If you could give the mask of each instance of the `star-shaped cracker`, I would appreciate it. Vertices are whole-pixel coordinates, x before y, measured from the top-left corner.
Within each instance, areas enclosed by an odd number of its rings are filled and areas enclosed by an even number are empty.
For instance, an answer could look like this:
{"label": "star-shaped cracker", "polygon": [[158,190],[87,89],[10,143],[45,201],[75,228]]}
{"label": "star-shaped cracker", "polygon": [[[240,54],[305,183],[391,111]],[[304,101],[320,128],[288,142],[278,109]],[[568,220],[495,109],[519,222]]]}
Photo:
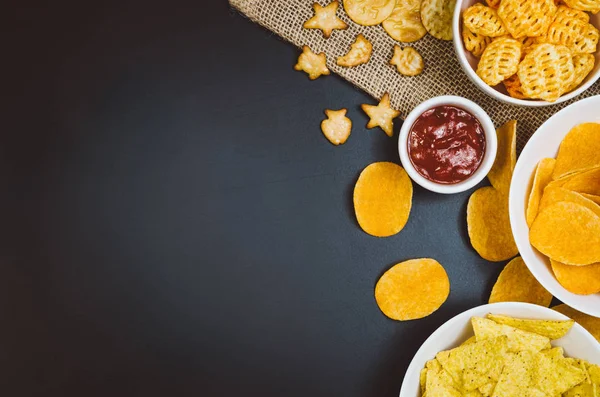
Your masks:
{"label": "star-shaped cracker", "polygon": [[339,5],[338,1],[334,1],[324,7],[317,3],[313,5],[315,15],[304,23],[303,27],[307,29],[318,29],[322,30],[324,37],[327,38],[331,35],[332,31],[336,29],[342,30],[348,28],[347,24],[337,17],[336,13]]}
{"label": "star-shaped cracker", "polygon": [[303,53],[299,56],[297,64],[293,68],[298,71],[302,71],[306,72],[311,80],[313,80],[323,75],[329,75],[330,71],[326,65],[326,56],[324,53],[316,54],[306,45],[303,48]]}
{"label": "star-shaped cracker", "polygon": [[326,138],[334,145],[339,145],[345,143],[351,132],[352,122],[346,115],[347,109],[344,108],[339,110],[334,110],[326,109],[325,112],[327,119],[323,120],[321,124],[321,129]]}
{"label": "star-shaped cracker", "polygon": [[377,106],[365,104],[360,105],[362,109],[370,118],[370,120],[366,127],[370,129],[379,126],[390,138],[393,134],[393,119],[399,116],[401,113],[391,108],[389,94],[385,93]]}

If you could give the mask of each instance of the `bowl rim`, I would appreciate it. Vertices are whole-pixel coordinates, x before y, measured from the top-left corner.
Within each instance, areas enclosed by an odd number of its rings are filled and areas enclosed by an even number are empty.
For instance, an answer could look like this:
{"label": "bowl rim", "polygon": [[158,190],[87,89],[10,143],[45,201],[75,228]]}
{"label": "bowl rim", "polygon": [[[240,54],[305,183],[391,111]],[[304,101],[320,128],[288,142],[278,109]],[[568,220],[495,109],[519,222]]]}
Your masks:
{"label": "bowl rim", "polygon": [[[473,187],[483,180],[493,165],[497,151],[497,137],[494,125],[490,117],[481,107],[471,100],[458,96],[447,95],[432,98],[423,102],[413,109],[406,118],[403,123],[399,134],[398,143],[398,148],[400,159],[404,168],[412,180],[424,188],[437,193],[446,194],[452,194],[465,191]],[[450,105],[459,107],[473,114],[480,122],[483,127],[486,141],[486,148],[484,156],[479,167],[473,174],[463,181],[453,184],[442,184],[431,181],[422,176],[415,168],[408,154],[408,149],[407,144],[409,132],[417,118],[425,111],[437,106]]]}
{"label": "bowl rim", "polygon": [[[433,332],[421,345],[413,357],[405,373],[399,393],[399,397],[418,397],[410,394],[407,383],[410,379],[414,378],[418,379],[418,375],[415,375],[415,371],[418,374],[422,368],[419,366],[418,362],[425,353],[429,344],[433,341],[437,340],[440,336],[448,333],[447,330],[466,318],[470,318],[475,315],[482,315],[473,313],[490,312],[494,312],[498,313],[509,308],[517,309],[521,308],[540,313],[541,316],[548,315],[548,319],[553,320],[566,320],[571,318],[550,308],[529,303],[519,302],[500,302],[498,303],[484,304],[464,311],[454,316],[446,321]],[[581,326],[579,323],[575,322],[572,326],[582,333],[582,337],[592,345],[597,346],[600,351],[600,345],[591,333]],[[514,314],[507,314],[511,316],[517,316]]]}
{"label": "bowl rim", "polygon": [[[520,229],[516,218],[519,217],[521,221],[525,222],[525,214],[517,210],[517,201],[521,199],[516,196],[516,189],[512,186],[517,184],[518,175],[522,173],[521,169],[524,167],[524,158],[528,157],[529,152],[535,152],[534,145],[547,127],[558,118],[563,117],[563,112],[571,112],[575,108],[582,106],[588,102],[600,101],[600,95],[590,96],[573,103],[557,112],[542,124],[529,139],[522,151],[518,159],[514,170],[509,193],[509,218],[513,235],[519,235]],[[591,312],[587,307],[581,306],[579,302],[572,300],[569,292],[557,282],[555,286],[545,281],[545,276],[539,268],[535,266],[531,266],[529,257],[521,254],[524,262],[532,274],[543,287],[554,296],[573,308],[583,313],[596,317],[600,316],[600,312]],[[515,242],[520,253],[525,251],[521,247],[527,245],[531,246],[528,238],[525,242],[521,239],[515,238]],[[555,147],[557,152],[559,147]],[[598,295],[594,293],[592,296]],[[547,271],[551,272],[549,268]]]}
{"label": "bowl rim", "polygon": [[[466,57],[466,50],[462,42],[461,25],[462,5],[466,0],[457,0],[455,6],[453,17],[453,42],[456,55],[463,70],[474,84],[482,91],[496,99],[509,104],[528,107],[541,107],[559,104],[574,98],[582,93],[595,83],[600,77],[600,68],[595,72],[589,76],[587,81],[582,84],[576,89],[562,96],[555,101],[551,102],[540,100],[527,100],[514,98],[498,91],[484,82],[476,73],[469,63]],[[475,1],[480,2],[480,0]]]}

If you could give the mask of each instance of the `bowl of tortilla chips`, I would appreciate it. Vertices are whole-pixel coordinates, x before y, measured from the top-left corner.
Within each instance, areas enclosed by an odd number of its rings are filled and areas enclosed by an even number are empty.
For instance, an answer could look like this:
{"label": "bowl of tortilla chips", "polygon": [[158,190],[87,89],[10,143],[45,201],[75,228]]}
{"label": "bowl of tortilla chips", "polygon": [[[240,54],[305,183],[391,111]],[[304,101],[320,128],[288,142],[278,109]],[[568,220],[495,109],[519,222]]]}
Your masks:
{"label": "bowl of tortilla chips", "polygon": [[425,341],[412,360],[406,372],[400,392],[400,397],[477,396],[542,396],[548,395],[581,396],[595,396],[595,392],[600,389],[600,345],[589,332],[580,325],[557,311],[537,305],[517,302],[504,302],[484,305],[465,311],[443,324]]}
{"label": "bowl of tortilla chips", "polygon": [[571,307],[595,317],[600,317],[600,111],[600,96],[595,96],[575,103],[557,113],[545,122],[530,139],[518,158],[511,183],[509,201],[509,212],[512,231],[519,252],[528,268],[541,285],[553,295]]}

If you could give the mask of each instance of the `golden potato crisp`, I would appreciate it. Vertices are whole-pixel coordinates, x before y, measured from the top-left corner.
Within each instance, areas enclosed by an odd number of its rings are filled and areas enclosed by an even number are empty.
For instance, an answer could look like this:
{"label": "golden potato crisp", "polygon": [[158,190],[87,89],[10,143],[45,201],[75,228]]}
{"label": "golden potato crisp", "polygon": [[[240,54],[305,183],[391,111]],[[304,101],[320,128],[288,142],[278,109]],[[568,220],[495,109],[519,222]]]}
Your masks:
{"label": "golden potato crisp", "polygon": [[403,42],[413,42],[422,38],[427,32],[421,21],[420,8],[421,0],[404,0],[402,1],[397,1],[391,16],[386,19],[382,22],[382,26],[389,36],[398,41]]}
{"label": "golden potato crisp", "polygon": [[597,341],[600,342],[600,318],[594,317],[578,311],[564,304],[561,304],[551,308],[556,311],[557,311],[574,320],[578,323],[594,336]]}
{"label": "golden potato crisp", "polygon": [[355,211],[358,222],[362,229],[368,234],[379,237],[386,237],[396,234],[402,230],[408,219],[411,210],[413,189],[410,179],[403,168],[393,163],[387,162],[379,162],[368,165],[361,173],[355,186],[353,198]]}
{"label": "golden potato crisp", "polygon": [[560,45],[556,45],[545,43],[533,46],[532,50],[523,59],[518,67],[518,74],[521,84],[523,93],[530,98],[541,99],[551,102],[556,101],[566,90],[571,84],[574,78],[574,68],[571,53],[567,47]]}
{"label": "golden potato crisp", "polygon": [[368,62],[371,56],[373,47],[371,43],[360,33],[356,38],[354,43],[351,46],[351,48],[347,54],[341,57],[338,57],[337,62],[338,66],[349,67],[356,66],[362,64],[364,64]]}
{"label": "golden potato crisp", "polygon": [[383,274],[377,283],[375,289],[375,298],[380,309],[389,318],[402,321],[423,318],[436,311],[447,299],[450,289],[450,283],[445,270],[438,262],[432,259],[424,258],[410,260],[397,264]]}
{"label": "golden potato crisp", "polygon": [[573,293],[581,295],[588,295],[600,292],[600,263],[597,263],[584,266],[573,266],[564,264],[551,259],[552,269],[556,278],[564,288]]}
{"label": "golden potato crisp", "polygon": [[547,43],[564,45],[569,48],[573,54],[590,53],[594,53],[598,42],[599,34],[597,29],[589,23],[573,17],[563,17],[559,20],[555,20],[550,26],[547,33],[543,36],[542,41]]}
{"label": "golden potato crisp", "polygon": [[[503,315],[489,314],[486,317],[497,323],[511,326],[518,329],[544,336],[552,340],[561,339],[571,329],[574,322],[573,320],[545,320],[525,319],[515,318]],[[557,349],[562,353],[562,348],[551,349],[553,350]]]}
{"label": "golden potato crisp", "polygon": [[496,189],[508,195],[511,181],[517,158],[516,152],[517,130],[517,120],[510,120],[496,131],[498,143],[498,147],[495,161],[490,171],[487,176],[492,186]]}
{"label": "golden potato crisp", "polygon": [[486,0],[486,4],[490,7],[496,9],[499,7],[501,0]]}
{"label": "golden potato crisp", "polygon": [[599,205],[600,205],[600,195],[595,195],[583,193],[581,195],[590,200],[594,202]]}
{"label": "golden potato crisp", "polygon": [[600,10],[600,0],[564,0],[565,4],[570,7],[577,10],[586,11],[590,12],[594,14],[598,13]]}
{"label": "golden potato crisp", "polygon": [[531,37],[525,37],[520,39],[522,46],[521,56],[522,60],[533,48],[535,44],[541,44],[536,40],[539,38]]}
{"label": "golden potato crisp", "polygon": [[443,40],[452,40],[452,19],[456,0],[423,0],[421,4],[421,19],[423,24],[429,33],[434,37]]}
{"label": "golden potato crisp", "polygon": [[532,186],[527,205],[526,214],[526,220],[529,227],[531,226],[538,212],[540,202],[544,189],[552,179],[552,175],[555,165],[556,160],[552,158],[544,158],[537,165]]}
{"label": "golden potato crisp", "polygon": [[565,136],[559,148],[556,163],[556,167],[553,173],[553,179],[559,179],[563,177],[576,172],[583,171],[596,167],[600,167],[600,123],[584,123],[576,126]]}
{"label": "golden potato crisp", "polygon": [[327,119],[323,120],[321,124],[321,129],[324,135],[332,144],[337,145],[345,143],[351,132],[352,123],[350,119],[346,117],[347,109],[334,110],[326,109],[325,112]]}
{"label": "golden potato crisp", "polygon": [[326,65],[326,57],[325,53],[315,54],[308,46],[304,45],[302,54],[299,56],[297,64],[293,68],[298,71],[302,71],[306,72],[311,80],[313,80],[323,75],[329,75],[330,72]]}
{"label": "golden potato crisp", "polygon": [[521,84],[517,74],[514,75],[504,80],[503,83],[509,95],[514,98],[521,99],[527,99],[522,90]]}
{"label": "golden potato crisp", "polygon": [[550,339],[544,336],[518,329],[508,325],[499,324],[491,320],[479,317],[473,317],[471,321],[475,334],[476,338],[478,342],[495,338],[502,336],[507,336],[507,349],[511,352],[518,352],[524,350],[529,350],[537,352],[544,349],[550,345]]}
{"label": "golden potato crisp", "polygon": [[502,261],[514,257],[518,252],[511,230],[508,212],[508,195],[498,191],[491,187],[484,187],[474,192],[470,197],[467,208],[467,216],[468,232],[472,246],[478,253],[481,257],[490,261]]}
{"label": "golden potato crisp", "polygon": [[331,3],[324,7],[315,2],[313,6],[315,15],[304,23],[303,27],[306,29],[320,29],[323,33],[323,37],[329,38],[334,29],[343,30],[347,28],[347,24],[337,17],[336,13],[339,5],[338,1],[332,1]]}
{"label": "golden potato crisp", "polygon": [[560,202],[550,206],[539,213],[530,230],[530,241],[533,246],[545,255],[559,262],[571,265],[587,265],[600,261],[600,217],[591,210],[579,204],[568,202]]}
{"label": "golden potato crisp", "polygon": [[493,39],[489,37],[477,34],[470,31],[463,23],[462,36],[463,40],[466,50],[471,52],[474,56],[479,57],[482,55],[486,47],[491,43]]}
{"label": "golden potato crisp", "polygon": [[362,104],[361,109],[368,115],[370,119],[366,127],[370,129],[372,128],[379,127],[390,137],[393,137],[393,119],[399,116],[401,113],[391,108],[389,94],[385,93],[382,97],[378,105],[374,106],[375,105]]}
{"label": "golden potato crisp", "polygon": [[567,87],[565,92],[570,92],[576,89],[590,73],[594,67],[595,63],[595,59],[594,55],[590,54],[579,54],[573,56],[572,60],[574,65],[574,76],[573,80],[569,86]]}
{"label": "golden potato crisp", "polygon": [[482,35],[492,37],[496,37],[506,35],[508,33],[497,13],[493,8],[487,7],[480,3],[476,3],[473,5],[466,9],[463,13],[463,19],[464,23],[471,32]]}
{"label": "golden potato crisp", "polygon": [[485,338],[474,343],[457,347],[450,350],[440,352],[435,356],[444,370],[448,372],[456,384],[461,385],[465,391],[471,391],[485,385],[491,381],[497,381],[500,377],[509,346],[510,341],[506,336],[498,335],[498,337],[493,337]]}
{"label": "golden potato crisp", "polygon": [[589,22],[589,15],[585,12],[571,8],[567,6],[563,5],[559,5],[557,9],[553,23],[557,22],[562,23],[567,21],[572,18],[580,20],[584,22]]}
{"label": "golden potato crisp", "polygon": [[554,204],[560,202],[570,202],[579,204],[593,211],[596,215],[600,216],[600,206],[589,199],[582,194],[560,187],[550,186],[544,190],[544,194],[540,202],[539,211],[541,211]]}
{"label": "golden potato crisp", "polygon": [[537,304],[541,306],[549,307],[553,296],[541,286],[541,285],[530,272],[521,257],[517,257],[507,264],[500,274],[493,288],[489,299],[489,303],[504,302],[523,302]]}
{"label": "golden potato crisp", "polygon": [[391,15],[394,9],[396,2],[395,0],[343,0],[344,9],[350,18],[356,23],[360,25],[367,26],[376,25],[382,22]]}
{"label": "golden potato crisp", "polygon": [[569,175],[554,181],[548,186],[559,186],[569,190],[596,196],[600,195],[600,166],[598,166],[585,171],[583,171]]}
{"label": "golden potato crisp", "polygon": [[406,47],[403,49],[397,45],[395,45],[393,58],[390,60],[390,64],[396,66],[398,72],[406,76],[415,76],[421,73],[424,67],[424,61],[420,54],[412,47]]}
{"label": "golden potato crisp", "polygon": [[532,37],[539,36],[545,33],[554,18],[557,8],[553,0],[502,0],[498,9],[498,14],[504,23],[506,28],[514,38],[519,38],[527,36]]}
{"label": "golden potato crisp", "polygon": [[521,56],[521,50],[522,44],[517,40],[507,37],[501,37],[496,39],[486,47],[479,61],[476,72],[479,77],[487,84],[491,86],[495,86],[516,73],[518,69]]}

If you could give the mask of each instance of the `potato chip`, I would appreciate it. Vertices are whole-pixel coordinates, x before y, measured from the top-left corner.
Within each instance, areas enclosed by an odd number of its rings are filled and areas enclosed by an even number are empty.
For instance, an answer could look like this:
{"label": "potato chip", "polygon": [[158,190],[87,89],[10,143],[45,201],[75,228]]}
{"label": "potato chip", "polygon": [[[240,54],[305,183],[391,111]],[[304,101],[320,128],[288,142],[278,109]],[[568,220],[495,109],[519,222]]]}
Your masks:
{"label": "potato chip", "polygon": [[344,9],[350,18],[356,23],[360,25],[367,26],[376,25],[382,22],[391,15],[394,9],[396,2],[395,0],[343,0]]}
{"label": "potato chip", "polygon": [[376,284],[375,291],[375,298],[380,309],[389,318],[403,321],[417,319],[425,317],[436,311],[447,299],[450,289],[450,284],[447,274],[442,265],[432,259],[425,258],[410,260],[397,264],[384,273]]}
{"label": "potato chip", "polygon": [[550,259],[553,271],[558,281],[564,288],[573,293],[581,295],[588,295],[600,292],[600,263],[597,263],[584,266],[573,266],[564,264]]}
{"label": "potato chip", "polygon": [[[499,324],[507,325],[525,331],[534,333],[548,338],[551,340],[559,339],[566,335],[568,331],[572,328],[574,321],[570,320],[540,320],[515,318],[503,315],[492,314],[488,314],[487,318]],[[557,349],[562,350],[559,346]]]}
{"label": "potato chip", "polygon": [[548,44],[537,44],[521,62],[518,67],[518,75],[521,82],[522,90],[525,95],[531,98],[541,99],[551,102],[556,101],[566,90],[571,84],[574,78],[574,66],[572,60],[571,53],[566,46]]}
{"label": "potato chip", "polygon": [[506,265],[500,274],[493,288],[489,299],[489,303],[504,302],[523,302],[537,304],[542,306],[549,307],[553,296],[541,286],[541,285],[530,272],[521,257],[516,257]]}
{"label": "potato chip", "polygon": [[379,237],[385,237],[393,235],[401,231],[407,222],[411,210],[413,189],[410,179],[403,168],[393,163],[385,162],[379,162],[368,165],[362,172],[355,186],[353,199],[356,216],[359,224],[366,233]]}
{"label": "potato chip", "polygon": [[297,64],[293,68],[298,71],[302,71],[306,72],[311,80],[313,80],[323,75],[329,75],[330,72],[326,65],[326,55],[323,53],[318,54],[318,55],[311,51],[309,47],[305,45],[303,48],[303,53],[299,56]]}
{"label": "potato chip", "polygon": [[423,71],[424,65],[423,59],[419,53],[414,48],[410,47],[401,48],[397,45],[394,46],[394,54],[389,64],[396,66],[398,72],[406,76],[415,76],[419,74]]}
{"label": "potato chip", "polygon": [[421,19],[423,24],[429,33],[434,37],[443,40],[452,40],[452,19],[455,6],[457,0],[423,0],[421,4]]}
{"label": "potato chip", "polygon": [[366,127],[370,129],[372,128],[379,127],[390,137],[393,137],[393,119],[399,116],[401,113],[391,108],[389,94],[385,93],[382,97],[378,105],[374,106],[375,105],[362,104],[361,109],[368,115],[370,119]]}
{"label": "potato chip", "polygon": [[600,195],[593,195],[591,194],[581,193],[582,196],[594,202],[599,205],[600,205]]}
{"label": "potato chip", "polygon": [[514,38],[519,38],[527,36],[533,37],[545,34],[554,18],[557,8],[553,0],[502,0],[498,9],[498,14],[504,23],[506,28]]}
{"label": "potato chip", "polygon": [[511,181],[517,158],[516,152],[517,130],[517,120],[510,120],[501,127],[496,130],[498,145],[496,157],[495,161],[490,171],[487,176],[492,186],[496,189],[508,195]]}
{"label": "potato chip", "polygon": [[502,193],[491,187],[484,187],[474,192],[470,197],[467,208],[467,216],[468,232],[472,246],[478,252],[481,257],[490,261],[502,261],[513,257],[519,253],[513,237],[508,214],[508,195]]}
{"label": "potato chip", "polygon": [[478,342],[499,337],[503,335],[507,336],[507,349],[511,352],[517,352],[525,350],[529,350],[537,352],[542,350],[549,346],[550,339],[544,336],[518,329],[507,325],[499,324],[491,320],[479,317],[473,317],[471,321],[475,334],[476,338]]}
{"label": "potato chip", "polygon": [[495,86],[516,73],[518,69],[521,56],[521,48],[522,44],[517,40],[507,37],[502,37],[496,39],[485,48],[477,67],[476,73],[485,83],[491,86]]}
{"label": "potato chip", "polygon": [[514,75],[504,80],[503,83],[509,95],[514,98],[521,99],[527,99],[527,97],[523,94],[521,84],[517,74]]}
{"label": "potato chip", "polygon": [[326,109],[325,112],[327,119],[323,120],[321,124],[321,129],[326,138],[334,145],[339,145],[345,143],[351,132],[352,123],[350,119],[346,117],[347,109],[334,110]]}
{"label": "potato chip", "polygon": [[427,32],[421,21],[420,8],[421,0],[404,0],[397,1],[394,9],[391,15],[387,19],[382,22],[382,26],[389,36],[398,41],[403,42],[413,42],[422,38]]}
{"label": "potato chip", "polygon": [[594,338],[600,342],[600,318],[591,316],[584,313],[578,311],[565,304],[561,304],[551,308],[556,311],[557,311],[570,318],[574,320],[594,336]]}
{"label": "potato chip", "polygon": [[590,73],[594,67],[595,63],[595,59],[594,55],[590,54],[578,54],[573,56],[572,60],[574,65],[574,76],[573,80],[570,85],[566,88],[565,92],[570,92],[576,89]]}
{"label": "potato chip", "polygon": [[556,160],[552,158],[544,158],[537,165],[532,186],[527,205],[526,214],[526,220],[529,227],[530,227],[538,213],[539,205],[544,189],[552,180],[552,174],[555,166]]}
{"label": "potato chip", "polygon": [[568,175],[580,171],[584,171],[596,167],[600,167],[600,123],[583,123],[574,127],[564,138],[559,148],[556,163],[556,167],[553,173],[553,179],[558,179]]}
{"label": "potato chip", "polygon": [[553,23],[564,23],[572,18],[580,20],[584,22],[589,22],[589,15],[585,12],[571,8],[567,6],[563,5],[559,5],[557,9]]}
{"label": "potato chip", "polygon": [[304,23],[303,27],[306,29],[320,29],[323,33],[324,38],[329,38],[333,30],[344,30],[349,26],[340,19],[336,15],[339,4],[338,1],[332,1],[331,3],[324,7],[317,3],[313,3],[313,7],[315,15]]}
{"label": "potato chip", "polygon": [[555,186],[559,186],[569,190],[575,191],[581,193],[590,194],[596,196],[600,195],[600,166],[569,175],[554,181],[547,187]]}
{"label": "potato chip", "polygon": [[466,50],[471,52],[474,56],[479,57],[483,54],[483,52],[489,43],[491,43],[493,39],[489,37],[477,34],[470,31],[463,23],[462,36],[463,40]]}
{"label": "potato chip", "polygon": [[508,33],[497,13],[493,8],[487,7],[480,3],[476,3],[468,8],[463,12],[463,20],[466,27],[472,32],[482,35],[492,37],[499,37],[508,34]]}
{"label": "potato chip", "polygon": [[563,45],[569,48],[573,54],[590,53],[594,53],[598,42],[599,34],[598,30],[592,25],[574,17],[563,17],[563,18],[551,24],[547,32],[543,37],[542,42]]}
{"label": "potato chip", "polygon": [[499,335],[496,337],[490,337],[479,340],[475,343],[458,347],[450,350],[439,352],[436,356],[436,358],[444,369],[449,373],[456,384],[461,385],[465,391],[469,391],[474,390],[492,381],[498,381],[504,365],[504,361],[509,345],[509,338],[503,335]]}
{"label": "potato chip", "polygon": [[364,64],[368,62],[371,56],[373,47],[371,43],[360,33],[356,38],[349,51],[346,55],[337,58],[337,63],[339,66],[348,67],[356,66],[362,64]]}
{"label": "potato chip", "polygon": [[522,44],[521,59],[522,59],[533,49],[534,45],[539,44],[536,37],[525,37],[521,39],[520,40]]}
{"label": "potato chip", "polygon": [[594,14],[598,13],[600,10],[600,0],[564,0],[564,3],[570,7],[577,10],[586,11],[590,12]]}
{"label": "potato chip", "polygon": [[486,0],[487,5],[492,8],[497,9],[499,7],[501,0]]}
{"label": "potato chip", "polygon": [[539,213],[530,230],[530,241],[533,246],[545,255],[559,262],[571,265],[586,265],[600,261],[600,217],[589,209],[579,204],[568,202],[560,202],[550,206]]}
{"label": "potato chip", "polygon": [[579,204],[593,211],[596,215],[600,216],[600,206],[587,198],[582,194],[560,187],[550,186],[545,189],[544,194],[540,201],[539,212],[554,204],[560,202],[570,202]]}

